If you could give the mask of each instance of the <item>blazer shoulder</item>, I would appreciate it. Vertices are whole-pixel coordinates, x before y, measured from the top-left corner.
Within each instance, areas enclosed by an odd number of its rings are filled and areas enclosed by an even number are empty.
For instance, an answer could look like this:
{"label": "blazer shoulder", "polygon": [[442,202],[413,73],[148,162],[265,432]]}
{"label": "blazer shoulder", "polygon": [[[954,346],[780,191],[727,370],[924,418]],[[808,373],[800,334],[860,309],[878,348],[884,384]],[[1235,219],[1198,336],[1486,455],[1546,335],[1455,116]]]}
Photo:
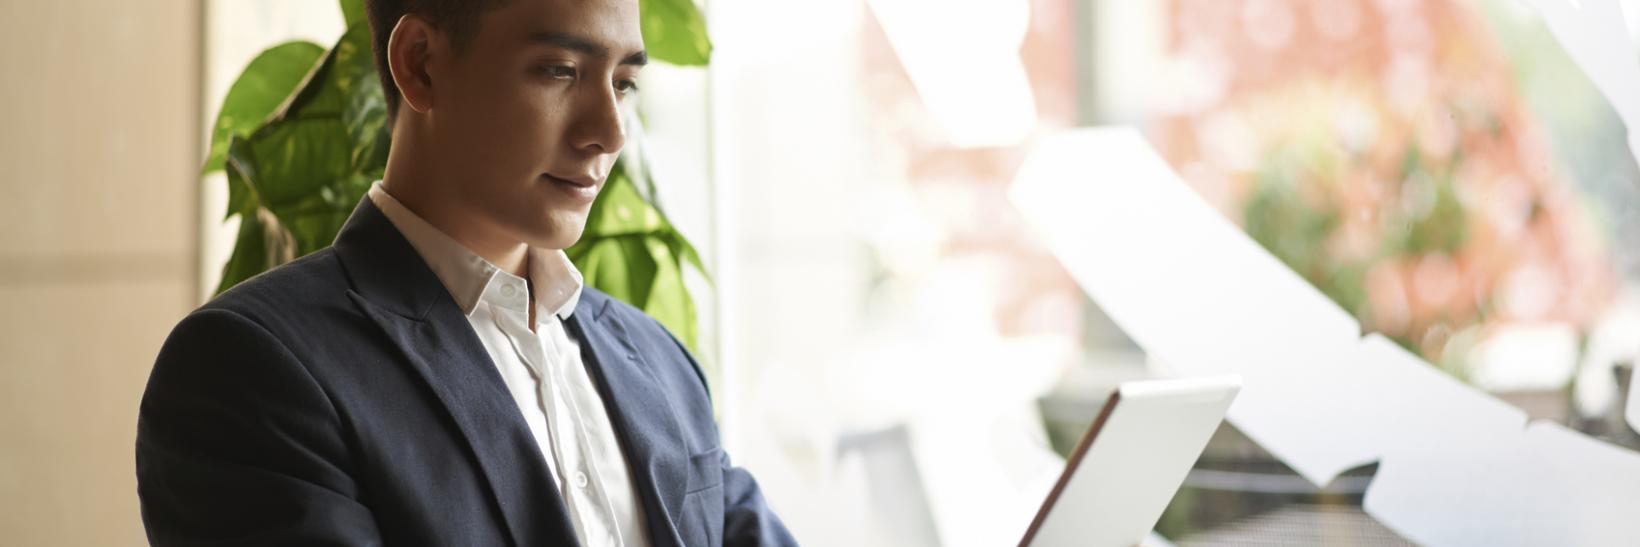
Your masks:
{"label": "blazer shoulder", "polygon": [[215,310],[226,311],[252,322],[287,344],[302,339],[302,334],[333,325],[339,317],[355,313],[346,294],[351,286],[332,248],[327,247],[261,273],[243,281],[199,307],[194,314]]}
{"label": "blazer shoulder", "polygon": [[239,283],[209,300],[201,309],[220,308],[253,318],[265,312],[300,305],[309,300],[336,291],[345,293],[348,283],[331,247],[327,247],[260,273]]}

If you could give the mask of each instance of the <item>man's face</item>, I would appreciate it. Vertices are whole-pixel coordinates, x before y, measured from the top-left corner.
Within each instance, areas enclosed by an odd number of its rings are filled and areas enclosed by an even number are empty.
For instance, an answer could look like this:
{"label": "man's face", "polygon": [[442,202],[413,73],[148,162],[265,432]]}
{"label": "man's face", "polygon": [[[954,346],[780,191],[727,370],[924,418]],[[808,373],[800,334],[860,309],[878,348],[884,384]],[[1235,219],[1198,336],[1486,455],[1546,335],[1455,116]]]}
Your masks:
{"label": "man's face", "polygon": [[580,238],[590,206],[612,168],[624,142],[622,113],[635,93],[638,73],[645,59],[636,0],[519,0],[485,13],[461,54],[430,60],[429,72],[434,74],[436,102],[427,119],[436,172],[449,177],[446,198],[473,219],[532,246],[560,249],[571,245]]}

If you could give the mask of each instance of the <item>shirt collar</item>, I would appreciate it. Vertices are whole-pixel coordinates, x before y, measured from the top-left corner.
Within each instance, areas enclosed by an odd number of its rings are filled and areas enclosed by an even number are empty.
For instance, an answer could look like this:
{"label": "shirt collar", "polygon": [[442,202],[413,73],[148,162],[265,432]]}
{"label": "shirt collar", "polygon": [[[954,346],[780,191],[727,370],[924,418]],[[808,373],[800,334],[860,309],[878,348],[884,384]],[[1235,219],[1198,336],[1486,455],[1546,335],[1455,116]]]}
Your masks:
{"label": "shirt collar", "polygon": [[[464,315],[472,316],[481,301],[519,311],[527,311],[530,289],[523,278],[504,271],[462,245],[406,207],[387,192],[381,181],[375,181],[366,194],[413,247],[448,291]],[[553,314],[565,320],[572,314],[581,295],[584,284],[582,275],[562,250],[529,247],[528,274],[536,294],[537,318]]]}

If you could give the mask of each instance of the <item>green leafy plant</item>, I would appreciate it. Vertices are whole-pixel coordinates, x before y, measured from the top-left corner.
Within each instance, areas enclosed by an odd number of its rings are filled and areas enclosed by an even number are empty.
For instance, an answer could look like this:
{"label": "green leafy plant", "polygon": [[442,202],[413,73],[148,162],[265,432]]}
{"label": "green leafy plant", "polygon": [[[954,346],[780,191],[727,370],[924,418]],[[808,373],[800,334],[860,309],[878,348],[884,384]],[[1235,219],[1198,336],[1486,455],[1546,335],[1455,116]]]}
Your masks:
{"label": "green leafy plant", "polygon": [[[227,217],[241,217],[234,249],[224,268],[218,293],[265,270],[329,245],[359,200],[384,171],[390,139],[385,99],[373,63],[369,30],[361,0],[339,0],[347,30],[329,51],[312,42],[292,41],[269,48],[254,58],[229,89],[212,132],[210,149],[201,175],[225,170],[229,190]],[[641,156],[622,156],[591,209],[582,239],[566,252],[591,285],[652,314],[693,348],[697,340],[695,304],[682,279],[687,264],[705,273],[696,249],[667,219],[656,202],[654,189]],[[639,0],[642,31],[650,57],[670,64],[696,66],[708,63],[712,51],[702,16],[691,0]]]}

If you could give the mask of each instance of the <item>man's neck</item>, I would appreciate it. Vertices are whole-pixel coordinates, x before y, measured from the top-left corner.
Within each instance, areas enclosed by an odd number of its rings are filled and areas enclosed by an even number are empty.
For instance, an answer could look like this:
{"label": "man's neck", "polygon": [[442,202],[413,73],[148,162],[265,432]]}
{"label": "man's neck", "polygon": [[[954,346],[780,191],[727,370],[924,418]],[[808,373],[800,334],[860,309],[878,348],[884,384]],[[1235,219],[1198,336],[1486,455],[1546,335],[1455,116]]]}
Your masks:
{"label": "man's neck", "polygon": [[504,271],[527,278],[527,244],[506,234],[482,215],[460,210],[456,207],[460,202],[442,195],[439,184],[443,176],[435,165],[417,165],[426,155],[418,153],[418,148],[428,147],[406,123],[414,120],[402,120],[393,127],[393,145],[390,149],[382,180],[384,190],[411,211],[469,250]]}
{"label": "man's neck", "polygon": [[528,244],[508,237],[488,223],[475,222],[481,215],[465,214],[448,206],[448,202],[443,203],[433,193],[426,191],[425,181],[407,180],[403,178],[392,178],[390,173],[383,178],[383,189],[406,208],[461,245],[502,270],[524,278],[528,279]]}

